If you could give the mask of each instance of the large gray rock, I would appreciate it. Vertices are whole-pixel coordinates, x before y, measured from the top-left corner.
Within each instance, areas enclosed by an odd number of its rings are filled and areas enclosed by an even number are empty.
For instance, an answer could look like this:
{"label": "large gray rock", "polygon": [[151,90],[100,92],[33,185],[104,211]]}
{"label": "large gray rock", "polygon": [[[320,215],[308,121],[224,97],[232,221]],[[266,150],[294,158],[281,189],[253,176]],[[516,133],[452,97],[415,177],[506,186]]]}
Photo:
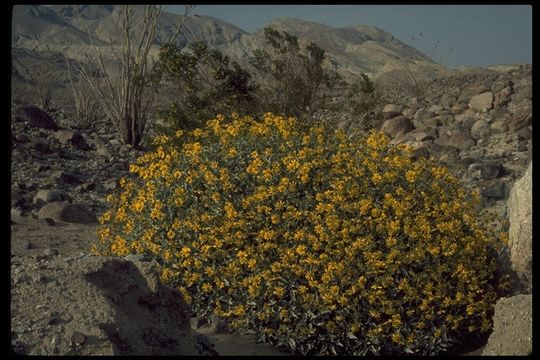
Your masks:
{"label": "large gray rock", "polygon": [[509,125],[510,132],[515,132],[526,126],[532,125],[532,101],[528,100],[525,100],[518,104]]}
{"label": "large gray rock", "polygon": [[405,134],[413,130],[414,130],[414,126],[411,121],[407,118],[403,116],[399,116],[387,120],[383,123],[381,127],[381,131],[389,135],[390,137],[395,138],[399,134]]}
{"label": "large gray rock", "polygon": [[55,137],[63,144],[67,145],[71,145],[78,149],[83,150],[89,150],[90,147],[84,138],[81,134],[77,132],[72,130],[63,129],[59,130],[55,133]]}
{"label": "large gray rock", "polygon": [[96,135],[92,140],[93,145],[96,147],[96,153],[101,156],[109,160],[112,159],[112,155],[110,151],[108,149],[105,143],[105,142],[100,136]]}
{"label": "large gray rock", "polygon": [[38,213],[38,218],[50,218],[58,222],[66,222],[88,224],[97,222],[97,217],[82,204],[73,204],[66,202],[51,202],[41,208]]}
{"label": "large gray rock", "polygon": [[387,119],[393,118],[400,115],[402,110],[402,106],[401,105],[391,104],[387,104],[383,109],[382,113],[383,113],[384,118]]}
{"label": "large gray rock", "polygon": [[493,101],[494,99],[493,94],[490,90],[479,95],[474,96],[470,99],[469,104],[470,108],[482,113],[486,112],[492,108],[493,106]]}
{"label": "large gray rock", "polygon": [[484,120],[479,120],[474,123],[474,124],[470,130],[470,133],[473,139],[477,140],[481,139],[485,139],[489,136],[491,132],[490,125]]}
{"label": "large gray rock", "polygon": [[495,306],[493,331],[483,351],[482,355],[492,356],[509,355],[528,355],[532,353],[532,295],[521,294],[508,298],[502,298],[498,300]]}
{"label": "large gray rock", "polygon": [[509,240],[510,254],[512,267],[522,279],[528,291],[532,291],[532,191],[532,161],[527,168],[522,178],[515,182],[511,190],[507,204],[507,210],[509,218]]}
{"label": "large gray rock", "polygon": [[481,178],[485,180],[492,180],[497,178],[503,175],[504,173],[504,167],[499,163],[494,161],[490,161],[488,162],[482,163],[480,166],[480,170]]}
{"label": "large gray rock", "polygon": [[44,111],[37,106],[29,105],[25,105],[17,108],[15,112],[15,120],[17,121],[26,122],[29,126],[53,130],[57,130],[58,126],[52,117]]}
{"label": "large gray rock", "polygon": [[72,172],[60,170],[56,172],[51,176],[51,180],[56,183],[61,184],[75,185],[84,183],[84,180],[81,175]]}
{"label": "large gray rock", "polygon": [[40,189],[36,194],[33,199],[33,203],[41,206],[48,203],[53,202],[71,201],[69,196],[63,192],[55,189]]}
{"label": "large gray rock", "polygon": [[189,307],[178,290],[164,285],[159,278],[160,269],[152,263],[138,261],[134,262],[106,257],[85,256],[78,258],[68,259],[60,257],[37,263],[24,259],[16,268],[20,279],[35,279],[35,268],[39,265],[39,278],[42,283],[36,290],[36,284],[29,280],[21,281],[12,290],[11,325],[18,337],[20,353],[33,355],[200,355],[190,327]]}
{"label": "large gray rock", "polygon": [[457,127],[451,128],[446,127],[439,130],[439,137],[436,142],[437,143],[442,146],[451,146],[456,148],[460,150],[468,150],[474,145],[474,141],[469,132],[466,128],[461,127]]}

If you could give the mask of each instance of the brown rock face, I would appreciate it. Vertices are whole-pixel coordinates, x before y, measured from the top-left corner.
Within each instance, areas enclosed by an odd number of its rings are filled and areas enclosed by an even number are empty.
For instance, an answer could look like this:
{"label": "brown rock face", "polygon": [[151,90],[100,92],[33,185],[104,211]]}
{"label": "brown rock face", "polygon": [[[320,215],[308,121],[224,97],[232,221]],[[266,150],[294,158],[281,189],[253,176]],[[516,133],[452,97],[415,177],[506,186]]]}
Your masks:
{"label": "brown rock face", "polygon": [[509,242],[512,267],[522,278],[528,291],[532,291],[532,191],[532,164],[531,162],[522,178],[515,182],[508,199],[507,208],[510,223],[509,230]]}

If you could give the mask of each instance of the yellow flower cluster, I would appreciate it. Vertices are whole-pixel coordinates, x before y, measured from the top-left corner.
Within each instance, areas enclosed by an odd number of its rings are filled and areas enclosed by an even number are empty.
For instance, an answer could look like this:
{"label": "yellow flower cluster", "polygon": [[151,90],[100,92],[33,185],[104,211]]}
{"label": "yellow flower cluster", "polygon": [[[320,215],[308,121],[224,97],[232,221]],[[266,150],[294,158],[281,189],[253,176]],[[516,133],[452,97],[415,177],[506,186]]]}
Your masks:
{"label": "yellow flower cluster", "polygon": [[318,125],[306,128],[290,118],[266,114],[261,121],[233,115],[231,120],[218,116],[196,131],[157,138],[156,150],[141,157],[130,168],[133,177],[123,181],[121,191],[112,198],[112,207],[101,219],[99,251],[104,254],[150,253],[163,264],[163,279],[180,290],[196,313],[229,318],[233,326],[255,330],[265,342],[285,344],[299,354],[429,354],[444,350],[451,339],[477,330],[488,331],[497,288],[493,277],[495,262],[492,251],[497,239],[483,224],[476,211],[476,204],[447,170],[426,159],[412,161],[408,148],[391,146],[385,135],[373,131],[364,137],[350,140],[341,132]]}

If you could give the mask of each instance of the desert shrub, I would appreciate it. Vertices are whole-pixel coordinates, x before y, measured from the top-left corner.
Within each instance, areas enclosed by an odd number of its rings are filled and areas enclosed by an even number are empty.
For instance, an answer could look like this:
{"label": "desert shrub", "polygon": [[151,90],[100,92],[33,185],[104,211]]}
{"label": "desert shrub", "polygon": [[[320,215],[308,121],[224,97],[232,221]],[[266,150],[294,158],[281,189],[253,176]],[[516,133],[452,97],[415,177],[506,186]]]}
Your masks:
{"label": "desert shrub", "polygon": [[447,169],[425,159],[412,161],[407,147],[391,147],[383,134],[372,132],[365,137],[350,142],[342,132],[320,126],[301,127],[295,119],[267,114],[261,120],[235,117],[227,124],[220,115],[192,133],[179,131],[172,137],[162,136],[156,139],[157,149],[144,155],[129,168],[134,178],[122,180],[120,192],[110,196],[111,208],[101,217],[100,240],[94,251],[102,254],[123,256],[129,253],[148,253],[161,262],[163,280],[179,288],[198,316],[208,317],[215,315],[228,319],[235,329],[255,331],[263,341],[285,346],[299,354],[435,354],[445,350],[458,338],[489,330],[494,303],[497,297],[496,258],[493,254],[501,240],[486,227],[476,211],[475,203]]}
{"label": "desert shrub", "polygon": [[385,103],[385,98],[382,92],[370,79],[366,74],[360,74],[347,88],[345,92],[345,102],[342,107],[352,118],[357,120],[359,127],[362,131],[367,131],[380,127],[382,120],[382,107]]}
{"label": "desert shrub", "polygon": [[251,114],[253,107],[255,86],[251,79],[250,73],[240,67],[238,63],[230,60],[228,56],[222,54],[219,50],[209,48],[206,43],[199,41],[191,44],[185,51],[170,43],[160,49],[158,66],[171,88],[169,92],[174,96],[171,103],[161,109],[160,114],[165,121],[159,130],[163,133],[171,135],[177,130],[190,130],[202,126],[206,121],[222,111],[231,112],[235,109],[243,109],[244,115]]}
{"label": "desert shrub", "polygon": [[259,85],[258,101],[263,112],[270,112],[293,116],[309,123],[313,120],[313,114],[326,106],[328,99],[327,93],[334,87],[339,80],[337,72],[331,67],[323,49],[313,42],[304,45],[300,43],[297,37],[285,31],[281,32],[268,26],[264,31],[266,47],[255,50],[250,60],[251,64],[255,69],[254,74]]}

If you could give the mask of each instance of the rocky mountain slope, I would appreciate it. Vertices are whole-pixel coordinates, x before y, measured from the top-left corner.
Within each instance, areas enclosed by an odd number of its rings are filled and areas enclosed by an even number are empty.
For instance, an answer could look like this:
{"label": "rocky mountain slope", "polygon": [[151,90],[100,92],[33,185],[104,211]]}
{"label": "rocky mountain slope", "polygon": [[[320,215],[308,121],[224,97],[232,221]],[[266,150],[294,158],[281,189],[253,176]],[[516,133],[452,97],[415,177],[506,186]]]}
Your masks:
{"label": "rocky mountain slope", "polygon": [[[425,55],[405,44],[379,28],[361,25],[338,28],[293,18],[282,18],[267,24],[279,30],[290,32],[304,41],[314,41],[326,51],[329,61],[337,67],[339,72],[347,78],[362,73],[368,73],[374,79],[386,73],[406,68],[421,76],[432,77],[444,70]],[[101,47],[105,56],[112,56],[112,51],[118,45],[122,32],[119,28],[119,20],[123,13],[122,7],[110,5],[18,5],[13,8],[12,29],[12,48],[57,51],[80,60],[84,60],[84,55],[90,48],[89,32],[95,45]],[[250,34],[235,26],[210,16],[189,16],[185,21],[183,30],[178,40],[180,46],[193,41],[204,40],[213,48],[217,48],[240,62],[246,63],[253,50],[265,46],[264,37],[262,29]],[[160,21],[158,34],[151,54],[155,55],[160,45],[170,37],[183,16],[164,12]],[[136,24],[142,17],[141,7],[134,7],[133,18]]]}

